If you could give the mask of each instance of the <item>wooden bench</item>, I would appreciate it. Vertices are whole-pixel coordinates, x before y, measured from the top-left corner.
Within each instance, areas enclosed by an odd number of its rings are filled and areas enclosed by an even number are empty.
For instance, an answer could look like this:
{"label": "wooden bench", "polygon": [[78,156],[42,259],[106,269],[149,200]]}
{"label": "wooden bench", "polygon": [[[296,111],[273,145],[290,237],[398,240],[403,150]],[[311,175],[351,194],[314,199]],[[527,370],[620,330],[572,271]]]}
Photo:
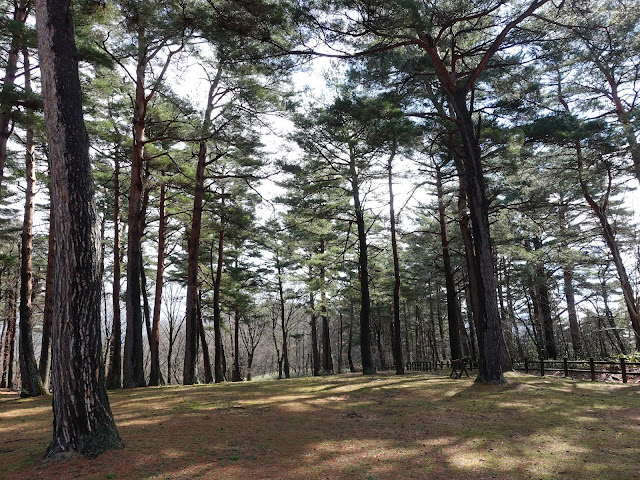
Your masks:
{"label": "wooden bench", "polygon": [[468,358],[465,357],[460,359],[452,359],[451,362],[452,370],[450,376],[452,378],[460,378],[464,372],[468,378],[469,374],[467,368]]}

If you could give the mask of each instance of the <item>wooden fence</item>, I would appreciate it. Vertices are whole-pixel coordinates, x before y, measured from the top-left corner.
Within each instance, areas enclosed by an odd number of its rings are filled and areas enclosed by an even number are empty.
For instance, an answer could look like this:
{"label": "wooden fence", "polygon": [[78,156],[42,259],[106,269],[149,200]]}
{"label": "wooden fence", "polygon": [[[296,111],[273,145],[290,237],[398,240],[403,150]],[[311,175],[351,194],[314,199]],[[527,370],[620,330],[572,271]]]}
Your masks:
{"label": "wooden fence", "polygon": [[[445,361],[440,361],[436,362],[428,361],[424,361],[410,362],[405,364],[405,370],[410,371],[431,371],[440,370],[451,367],[451,363],[450,359]],[[477,363],[470,360],[466,364],[468,370],[472,370],[477,367]]]}
{"label": "wooden fence", "polygon": [[[640,376],[640,371],[633,372],[628,370],[631,367],[640,367],[640,362],[627,362],[624,357],[619,358],[618,362],[612,361],[596,361],[592,358],[585,360],[576,360],[570,361],[566,357],[561,360],[532,360],[525,358],[523,362],[514,362],[514,370],[524,371],[526,373],[534,372],[539,373],[542,377],[547,372],[563,372],[565,377],[568,377],[570,373],[589,373],[592,381],[596,381],[596,374],[621,374],[623,383],[628,383],[628,376]],[[607,369],[602,368],[606,365]]]}

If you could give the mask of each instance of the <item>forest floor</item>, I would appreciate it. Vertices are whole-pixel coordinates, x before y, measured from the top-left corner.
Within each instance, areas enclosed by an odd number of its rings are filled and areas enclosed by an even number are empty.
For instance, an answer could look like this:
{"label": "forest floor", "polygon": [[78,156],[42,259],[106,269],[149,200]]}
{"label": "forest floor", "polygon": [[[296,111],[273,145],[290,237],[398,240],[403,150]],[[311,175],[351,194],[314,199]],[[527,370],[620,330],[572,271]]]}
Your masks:
{"label": "forest floor", "polygon": [[369,377],[353,374],[287,380],[210,385],[145,388],[113,392],[109,398],[124,446],[122,450],[108,452],[91,461],[78,457],[62,461],[42,462],[42,456],[50,440],[52,419],[50,398],[19,399],[14,392],[0,392],[0,479],[23,480],[44,479],[145,479],[149,480],[240,479],[360,479],[365,480],[430,479],[574,479],[623,480],[640,478],[640,386],[608,384],[509,373],[503,386],[476,385],[471,378],[452,380],[444,373],[413,373],[400,377],[388,373]]}

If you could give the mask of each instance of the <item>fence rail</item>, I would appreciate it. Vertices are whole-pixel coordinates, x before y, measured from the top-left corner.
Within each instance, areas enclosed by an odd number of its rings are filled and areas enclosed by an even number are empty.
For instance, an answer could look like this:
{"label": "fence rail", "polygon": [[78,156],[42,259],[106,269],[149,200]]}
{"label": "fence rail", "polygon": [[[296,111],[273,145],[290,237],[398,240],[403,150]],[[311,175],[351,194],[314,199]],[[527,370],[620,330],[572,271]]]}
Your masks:
{"label": "fence rail", "polygon": [[[440,361],[436,362],[430,361],[424,361],[408,362],[405,366],[405,370],[410,371],[431,371],[440,370],[451,367],[451,363],[450,359],[445,361]],[[470,360],[466,363],[468,370],[472,370],[477,367],[477,363]]]}
{"label": "fence rail", "polygon": [[[565,377],[569,377],[569,373],[589,373],[592,381],[596,381],[596,374],[621,374],[623,383],[628,383],[628,376],[640,376],[640,371],[636,372],[629,371],[629,367],[640,367],[640,362],[627,362],[622,356],[618,362],[612,361],[596,361],[592,358],[585,360],[569,360],[566,357],[561,360],[531,360],[525,357],[524,361],[514,363],[514,370],[524,371],[525,373],[534,372],[538,372],[542,377],[547,372],[563,372]],[[596,368],[607,364],[608,369]]]}

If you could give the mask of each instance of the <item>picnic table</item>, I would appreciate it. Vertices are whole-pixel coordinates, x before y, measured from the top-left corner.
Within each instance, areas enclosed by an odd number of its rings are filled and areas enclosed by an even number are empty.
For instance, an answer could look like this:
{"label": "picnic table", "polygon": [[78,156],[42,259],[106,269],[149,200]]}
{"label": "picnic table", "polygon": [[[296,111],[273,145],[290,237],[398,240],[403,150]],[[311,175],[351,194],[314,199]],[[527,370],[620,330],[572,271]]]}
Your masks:
{"label": "picnic table", "polygon": [[452,378],[461,378],[464,372],[468,378],[469,374],[467,370],[468,358],[464,357],[459,359],[452,359],[451,362],[452,370],[450,376]]}

